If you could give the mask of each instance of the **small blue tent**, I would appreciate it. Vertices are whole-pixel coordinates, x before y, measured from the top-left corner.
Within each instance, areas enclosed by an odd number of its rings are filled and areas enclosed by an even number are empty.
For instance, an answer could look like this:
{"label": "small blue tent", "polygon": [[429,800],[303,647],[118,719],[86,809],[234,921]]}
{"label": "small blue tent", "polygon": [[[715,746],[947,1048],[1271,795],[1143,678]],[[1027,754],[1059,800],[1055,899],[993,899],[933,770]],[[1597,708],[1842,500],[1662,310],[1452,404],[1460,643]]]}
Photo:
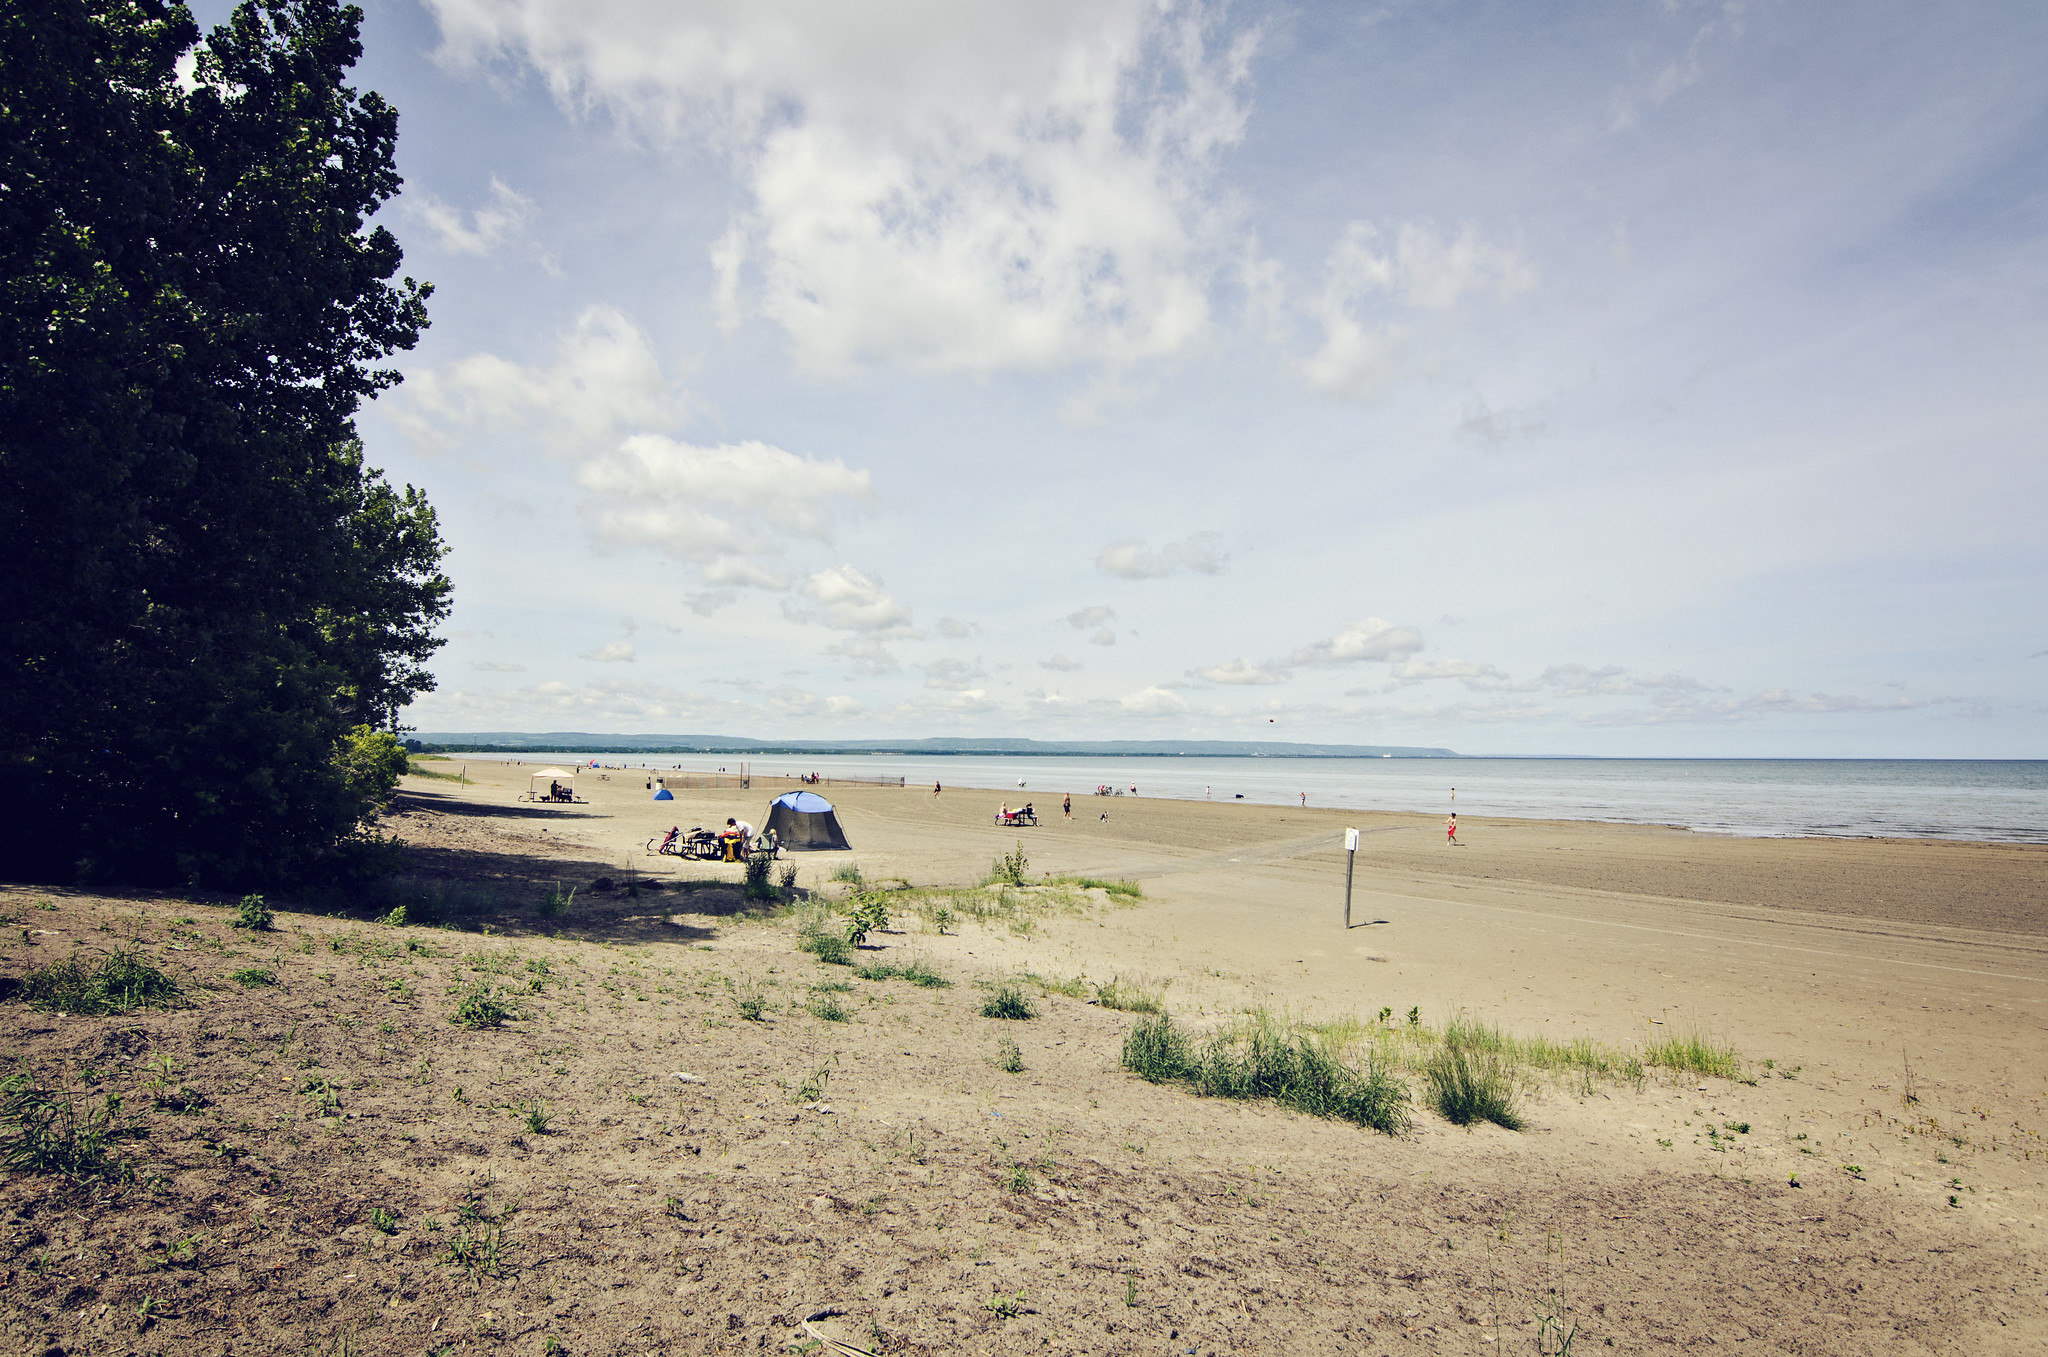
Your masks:
{"label": "small blue tent", "polygon": [[809,791],[794,791],[776,798],[770,803],[764,829],[773,831],[784,849],[797,851],[816,850],[850,850],[850,846],[837,819],[832,804],[823,797]]}
{"label": "small blue tent", "polygon": [[673,800],[673,794],[664,786],[656,790],[653,795],[652,799],[656,801]]}

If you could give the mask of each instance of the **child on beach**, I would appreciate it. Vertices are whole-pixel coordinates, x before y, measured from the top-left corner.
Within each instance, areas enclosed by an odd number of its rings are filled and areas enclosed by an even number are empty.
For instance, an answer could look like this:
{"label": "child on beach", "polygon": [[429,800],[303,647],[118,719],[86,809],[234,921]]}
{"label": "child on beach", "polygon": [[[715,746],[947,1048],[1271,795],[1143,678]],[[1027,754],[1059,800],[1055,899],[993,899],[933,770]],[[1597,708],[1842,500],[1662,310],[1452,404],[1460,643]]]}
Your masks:
{"label": "child on beach", "polygon": [[1071,793],[1066,793],[1063,797],[1063,812],[1064,818],[1071,820],[1071,812],[1072,802]]}
{"label": "child on beach", "polygon": [[1452,812],[1447,823],[1447,846],[1461,846],[1456,837],[1458,825],[1456,813]]}

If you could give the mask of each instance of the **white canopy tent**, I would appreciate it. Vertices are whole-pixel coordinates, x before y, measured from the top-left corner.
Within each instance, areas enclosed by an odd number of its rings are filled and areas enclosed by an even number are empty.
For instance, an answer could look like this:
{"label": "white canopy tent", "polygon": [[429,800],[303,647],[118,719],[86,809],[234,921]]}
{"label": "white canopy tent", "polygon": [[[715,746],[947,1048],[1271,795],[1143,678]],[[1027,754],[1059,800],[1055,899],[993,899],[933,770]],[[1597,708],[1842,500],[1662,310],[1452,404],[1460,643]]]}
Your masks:
{"label": "white canopy tent", "polygon": [[563,788],[573,800],[576,770],[556,767],[549,767],[532,772],[529,777],[528,800],[547,800],[549,788],[539,786],[543,780],[553,784],[563,784]]}

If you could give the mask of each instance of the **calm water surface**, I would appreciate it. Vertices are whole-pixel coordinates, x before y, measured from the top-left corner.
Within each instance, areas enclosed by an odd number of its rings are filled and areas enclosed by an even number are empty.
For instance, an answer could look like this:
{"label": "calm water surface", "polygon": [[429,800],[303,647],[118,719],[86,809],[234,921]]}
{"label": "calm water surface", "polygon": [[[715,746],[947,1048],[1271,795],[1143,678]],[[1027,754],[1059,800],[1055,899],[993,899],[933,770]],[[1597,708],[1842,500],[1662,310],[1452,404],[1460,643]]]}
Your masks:
{"label": "calm water surface", "polygon": [[[1042,813],[1068,791],[1083,803],[1103,784],[1148,797],[1299,805],[1304,791],[1311,806],[1424,813],[1667,824],[1708,832],[1753,836],[1891,836],[2048,843],[2048,761],[1130,758],[841,756],[749,756],[757,790],[773,790],[769,777],[814,772],[827,776],[901,776],[911,785],[1009,792],[1012,803],[1031,799]],[[740,757],[629,755],[561,751],[518,755],[526,762],[599,762],[610,766],[738,770]],[[514,755],[460,755],[474,763]]]}

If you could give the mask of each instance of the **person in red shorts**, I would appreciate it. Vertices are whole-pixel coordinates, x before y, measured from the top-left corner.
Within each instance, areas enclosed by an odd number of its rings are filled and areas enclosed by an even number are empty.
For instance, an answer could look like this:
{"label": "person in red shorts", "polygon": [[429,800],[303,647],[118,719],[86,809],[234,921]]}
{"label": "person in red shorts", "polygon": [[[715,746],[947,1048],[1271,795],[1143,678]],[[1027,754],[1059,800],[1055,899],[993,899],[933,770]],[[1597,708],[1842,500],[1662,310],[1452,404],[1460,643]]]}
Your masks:
{"label": "person in red shorts", "polygon": [[1452,812],[1447,822],[1447,846],[1460,846],[1456,837],[1458,825],[1456,813]]}

